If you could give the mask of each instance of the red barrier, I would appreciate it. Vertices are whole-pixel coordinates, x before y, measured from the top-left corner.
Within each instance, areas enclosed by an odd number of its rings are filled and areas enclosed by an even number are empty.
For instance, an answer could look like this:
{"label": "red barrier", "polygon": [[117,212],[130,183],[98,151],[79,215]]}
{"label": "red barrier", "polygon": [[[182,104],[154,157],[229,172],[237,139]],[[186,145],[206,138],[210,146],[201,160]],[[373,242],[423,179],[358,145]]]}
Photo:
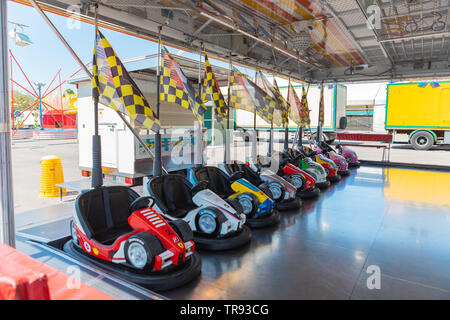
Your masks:
{"label": "red barrier", "polygon": [[338,140],[359,141],[364,141],[379,142],[388,143],[392,142],[393,138],[393,134],[382,134],[360,133],[337,133],[337,138]]}
{"label": "red barrier", "polygon": [[[112,297],[71,277],[4,244],[0,243],[0,300],[4,299],[13,300],[46,300],[50,299],[57,300],[102,300],[113,299]],[[71,283],[76,283],[76,286],[70,286]]]}

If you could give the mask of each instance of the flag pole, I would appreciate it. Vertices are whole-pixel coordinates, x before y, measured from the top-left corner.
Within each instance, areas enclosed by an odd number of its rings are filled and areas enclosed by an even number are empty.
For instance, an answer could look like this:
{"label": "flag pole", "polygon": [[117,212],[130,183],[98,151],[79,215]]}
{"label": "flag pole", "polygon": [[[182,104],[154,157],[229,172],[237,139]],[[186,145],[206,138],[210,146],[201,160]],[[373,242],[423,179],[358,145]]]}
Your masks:
{"label": "flag pole", "polygon": [[231,92],[230,88],[231,82],[230,82],[232,63],[232,53],[233,52],[229,51],[229,60],[228,81],[228,88],[227,103],[228,107],[227,118],[227,127],[225,131],[225,146],[224,159],[225,163],[230,163],[231,158],[230,151],[230,139],[229,135],[230,125],[230,114],[231,110],[230,105],[230,96]]}
{"label": "flag pole", "polygon": [[[153,175],[154,177],[162,175],[162,161],[161,140],[160,127],[155,134],[154,141],[154,148],[153,171]],[[162,24],[158,28],[158,50],[157,57],[158,63],[157,61],[156,80],[156,117],[159,121],[160,117],[160,79],[161,59],[160,54],[161,56],[161,38]]]}
{"label": "flag pole", "polygon": [[257,151],[258,135],[258,131],[256,125],[256,111],[255,109],[253,123],[253,127],[254,131],[252,137],[252,159],[256,164],[257,156]]}
{"label": "flag pole", "polygon": [[[96,86],[96,93],[94,96],[94,134],[92,138],[92,177],[91,184],[92,188],[97,188],[103,186],[102,160],[101,155],[101,138],[99,134],[98,125],[98,109],[99,97],[98,88]],[[98,20],[97,13],[98,5],[94,3],[94,30],[95,34],[94,49],[94,59],[93,68],[97,68],[97,73],[98,75],[97,56],[97,44],[98,24]],[[98,78],[94,74],[96,85],[98,86]]]}
{"label": "flag pole", "polygon": [[[287,123],[285,123],[285,133],[284,146],[283,150],[284,152],[288,152],[289,146],[289,117],[288,115]],[[289,76],[289,85],[290,83],[290,74]],[[288,110],[285,110],[286,113],[288,113]],[[288,105],[286,105],[286,108],[288,108]],[[286,102],[288,103],[287,100]]]}
{"label": "flag pole", "polygon": [[272,115],[271,126],[270,130],[269,139],[269,149],[267,155],[269,157],[271,157],[273,152],[273,113]]}
{"label": "flag pole", "polygon": [[[253,115],[253,125],[254,133],[252,137],[252,159],[255,164],[257,160],[257,148],[258,136],[258,132],[256,126],[257,119],[256,114],[256,110],[255,108]],[[258,70],[258,66],[255,72],[255,81],[256,79],[256,73]]]}
{"label": "flag pole", "polygon": [[317,135],[316,140],[317,142],[321,142],[322,140],[322,132],[323,130],[321,120],[321,114],[320,110],[321,110],[322,99],[324,99],[323,94],[324,89],[323,86],[324,84],[322,80],[321,87],[320,97],[319,104],[319,120],[317,130]]}
{"label": "flag pole", "polygon": [[[202,166],[203,164],[203,126],[201,121],[196,120],[195,122],[195,126],[194,131],[195,131],[194,148],[194,152],[195,166],[198,168]],[[199,56],[198,79],[198,92],[200,98],[201,96],[201,67],[203,47],[203,42],[201,42],[201,48]]]}
{"label": "flag pole", "polygon": [[[296,144],[300,147],[304,146],[303,145],[303,126],[304,128],[303,123],[300,128],[300,133],[299,131],[300,137],[299,143]],[[306,98],[308,97],[309,87],[312,84],[308,83],[308,88],[306,88]],[[309,128],[309,133],[311,136],[311,125]],[[309,115],[308,113],[308,117],[309,119]]]}
{"label": "flag pole", "polygon": [[[297,145],[297,149],[300,149],[303,145],[303,140],[302,142],[303,134],[303,130],[304,126],[303,124],[304,122],[302,120],[301,124],[298,129],[298,136]],[[302,96],[303,94],[303,86],[305,85],[302,85]],[[303,109],[303,104],[302,107]],[[309,90],[309,87],[308,88]]]}
{"label": "flag pole", "polygon": [[[296,144],[299,145],[298,143],[299,139],[301,139],[303,133],[301,129],[302,127],[298,124],[297,123],[297,128],[295,136],[292,144],[292,148],[294,148]],[[288,100],[289,102],[290,89],[291,85],[290,80],[289,78],[288,93]],[[292,89],[294,90],[293,86]]]}
{"label": "flag pole", "polygon": [[[296,137],[293,142],[292,146],[294,149],[295,144],[297,144],[297,148],[298,147],[302,145],[303,128],[303,124],[301,125],[298,124],[297,127]],[[298,60],[297,61],[299,74],[300,72],[300,64]],[[292,86],[293,90],[296,90],[293,88]],[[300,140],[300,145],[299,143]],[[289,90],[288,91],[289,93]]]}

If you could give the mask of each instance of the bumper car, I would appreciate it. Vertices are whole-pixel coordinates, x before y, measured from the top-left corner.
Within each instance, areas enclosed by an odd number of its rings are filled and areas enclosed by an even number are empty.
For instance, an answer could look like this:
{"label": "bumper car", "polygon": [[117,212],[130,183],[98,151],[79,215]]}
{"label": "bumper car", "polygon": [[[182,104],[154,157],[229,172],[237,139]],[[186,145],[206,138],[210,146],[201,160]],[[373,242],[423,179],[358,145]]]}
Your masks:
{"label": "bumper car", "polygon": [[272,198],[275,202],[275,208],[281,211],[297,209],[301,207],[301,201],[297,196],[297,188],[287,181],[269,170],[259,174],[246,164],[235,161],[235,162],[228,164],[222,164],[218,166],[229,175],[232,175],[237,172],[243,172],[243,177],[251,183],[256,186],[268,195],[271,194]]}
{"label": "bumper car", "polygon": [[306,155],[308,157],[312,159],[319,164],[324,168],[326,173],[327,173],[327,179],[331,182],[337,182],[341,180],[341,177],[338,173],[338,168],[337,166],[332,160],[320,153],[318,153],[314,150],[306,146],[303,146],[303,151]]}
{"label": "bumper car", "polygon": [[[290,183],[297,188],[297,196],[303,199],[307,199],[316,197],[320,194],[320,190],[315,186],[316,180],[309,174],[295,166],[290,163],[286,160],[281,159],[281,162],[278,162],[277,171],[277,175],[281,177]],[[258,156],[256,162],[257,163],[249,163],[249,167],[256,172],[262,176],[266,171],[273,172],[268,168],[272,168],[272,159],[268,157],[264,156]]]}
{"label": "bumper car", "polygon": [[327,179],[327,173],[322,165],[321,165],[305,155],[304,153],[298,150],[293,149],[289,149],[289,151],[280,153],[280,159],[284,159],[295,166],[296,166],[305,171],[312,176],[316,181],[316,186],[321,189],[325,189],[329,187],[331,183]]}
{"label": "bumper car", "polygon": [[83,262],[103,269],[113,275],[123,279],[157,291],[166,290],[180,286],[196,278],[201,272],[201,262],[199,257],[195,252],[195,245],[192,232],[189,227],[184,221],[168,222],[152,208],[154,200],[150,197],[141,197],[132,189],[120,186],[100,187],[80,194],[75,201],[75,207],[74,216],[71,222],[71,239],[64,246],[64,250]]}
{"label": "bumper car", "polygon": [[338,173],[339,175],[344,177],[350,175],[350,171],[348,169],[348,163],[345,158],[340,155],[339,155],[329,146],[324,142],[320,142],[314,146],[314,151],[319,154],[322,153],[324,154],[331,160],[335,163],[338,169]]}
{"label": "bumper car", "polygon": [[232,206],[239,212],[243,212],[246,217],[246,224],[252,228],[261,228],[270,226],[279,223],[280,219],[280,215],[278,211],[274,209],[276,203],[268,195],[252,184],[247,180],[243,178],[243,172],[237,172],[230,176],[217,167],[205,166],[204,167],[188,169],[188,179],[193,183],[198,184],[202,182],[206,182],[209,188]]}
{"label": "bumper car", "polygon": [[149,193],[155,200],[155,209],[169,221],[182,221],[192,229],[194,236],[194,240],[198,248],[209,250],[227,250],[241,246],[249,242],[251,238],[251,230],[244,225],[246,221],[246,216],[241,212],[236,210],[229,204],[212,191],[208,189],[207,183],[200,183],[194,186],[182,175],[174,174],[169,174],[156,177],[150,180],[147,187]]}
{"label": "bumper car", "polygon": [[357,154],[352,150],[346,147],[342,146],[338,144],[337,146],[336,144],[336,149],[338,154],[345,158],[345,159],[348,163],[349,167],[358,168],[360,167],[360,162],[359,162]]}

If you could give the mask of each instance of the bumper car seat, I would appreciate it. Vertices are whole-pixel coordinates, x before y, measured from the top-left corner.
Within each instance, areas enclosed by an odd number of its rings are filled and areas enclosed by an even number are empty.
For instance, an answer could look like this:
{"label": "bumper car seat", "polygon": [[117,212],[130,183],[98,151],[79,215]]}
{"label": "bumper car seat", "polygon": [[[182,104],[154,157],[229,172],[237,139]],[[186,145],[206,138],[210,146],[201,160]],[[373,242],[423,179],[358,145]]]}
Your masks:
{"label": "bumper car seat", "polygon": [[[277,223],[281,220],[278,211],[274,210],[274,201],[270,198],[272,194],[268,195],[247,180],[243,178],[244,174],[240,171],[229,176],[219,168],[210,166],[204,166],[204,167],[192,169],[194,173],[197,184],[203,181],[207,182],[210,189],[231,205],[238,211],[242,212],[247,216],[246,223],[253,228],[263,228]],[[271,190],[265,190],[269,193]]]}
{"label": "bumper car seat", "polygon": [[288,210],[294,210],[300,208],[302,204],[301,199],[297,198],[297,188],[279,176],[274,174],[270,175],[260,175],[248,166],[247,164],[235,161],[224,165],[226,172],[231,175],[237,172],[243,172],[243,177],[251,183],[256,186],[268,195],[272,195],[271,198],[275,201],[276,209],[281,211]]}
{"label": "bumper car seat", "polygon": [[181,219],[187,222],[194,233],[194,240],[198,248],[210,250],[226,250],[238,247],[250,241],[251,237],[251,232],[249,228],[244,226],[246,218],[245,215],[237,211],[215,193],[208,189],[206,183],[193,186],[184,176],[177,174],[168,174],[156,177],[150,180],[148,187],[149,194],[155,198],[156,205],[155,208],[168,220],[176,220]]}

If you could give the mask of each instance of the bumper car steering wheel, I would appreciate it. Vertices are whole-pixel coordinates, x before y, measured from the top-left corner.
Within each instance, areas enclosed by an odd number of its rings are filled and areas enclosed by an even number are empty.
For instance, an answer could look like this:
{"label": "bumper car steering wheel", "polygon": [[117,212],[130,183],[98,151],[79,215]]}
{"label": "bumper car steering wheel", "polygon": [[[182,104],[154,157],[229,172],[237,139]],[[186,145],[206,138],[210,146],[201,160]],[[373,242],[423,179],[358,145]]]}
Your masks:
{"label": "bumper car steering wheel", "polygon": [[191,192],[192,196],[203,190],[207,189],[209,185],[207,181],[199,181],[191,190]]}
{"label": "bumper car steering wheel", "polygon": [[155,200],[153,197],[149,196],[144,196],[136,199],[130,204],[129,209],[129,213],[131,214],[135,212],[136,211],[146,208],[152,207],[155,202]]}

